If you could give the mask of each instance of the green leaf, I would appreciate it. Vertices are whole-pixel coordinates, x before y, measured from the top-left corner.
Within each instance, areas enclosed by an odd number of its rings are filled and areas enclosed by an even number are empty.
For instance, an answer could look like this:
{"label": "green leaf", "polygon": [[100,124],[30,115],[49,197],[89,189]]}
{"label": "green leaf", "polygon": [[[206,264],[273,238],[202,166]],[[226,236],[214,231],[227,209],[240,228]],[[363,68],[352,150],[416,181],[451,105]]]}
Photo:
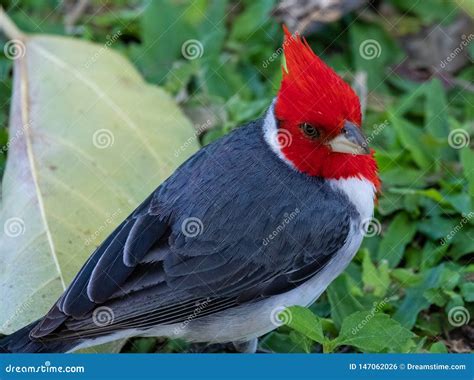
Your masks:
{"label": "green leaf", "polygon": [[457,193],[455,194],[449,193],[444,195],[444,199],[457,211],[462,214],[467,214],[472,210],[471,201],[471,197],[466,193]]}
{"label": "green leaf", "polygon": [[329,300],[331,307],[331,316],[336,326],[340,327],[344,318],[353,313],[364,309],[363,305],[355,298],[351,291],[351,287],[349,284],[350,279],[347,274],[342,274],[331,283],[327,290]]}
{"label": "green leaf", "polygon": [[[448,105],[444,88],[440,80],[438,79],[434,79],[425,85],[426,96],[425,111],[425,129],[434,137],[440,141],[447,142],[449,133],[448,114]],[[437,146],[433,146],[433,156],[447,160],[455,159],[455,153],[453,149],[446,144]]]}
{"label": "green leaf", "polygon": [[287,334],[283,334],[275,331],[268,334],[261,339],[260,343],[260,347],[264,349],[279,353],[303,353],[307,351],[301,346],[301,342],[295,343],[293,335],[293,339]]}
{"label": "green leaf", "polygon": [[461,284],[460,289],[461,289],[461,293],[463,297],[466,302],[474,302],[474,283],[472,282],[468,282],[470,283],[465,283]]}
{"label": "green leaf", "polygon": [[275,2],[274,0],[260,0],[262,1],[249,2],[244,11],[235,19],[230,36],[231,39],[246,41],[251,36],[255,33],[255,31],[261,28],[263,24],[267,21]]}
{"label": "green leaf", "polygon": [[449,133],[449,129],[446,111],[447,100],[443,87],[439,79],[434,79],[425,86],[426,94],[425,125],[425,128],[435,137],[443,139],[447,138]]}
{"label": "green leaf", "polygon": [[469,194],[474,198],[474,150],[470,149],[469,147],[461,148],[460,155],[461,163],[463,168],[463,172],[465,177],[468,181],[469,186],[468,187]]}
{"label": "green leaf", "polygon": [[356,347],[364,352],[401,352],[406,351],[408,347],[414,346],[413,338],[415,335],[386,314],[381,313],[375,310],[357,312],[351,315],[344,320],[342,325],[339,337],[336,339],[337,345],[348,345]]}
{"label": "green leaf", "polygon": [[374,295],[378,297],[383,297],[386,293],[387,290],[390,283],[389,273],[387,261],[384,260],[380,263],[379,268],[376,268],[371,259],[368,251],[364,249],[363,253],[362,272],[362,278],[364,285],[364,290],[366,291],[373,292]]}
{"label": "green leaf", "polygon": [[110,48],[69,38],[40,35],[31,35],[24,38],[26,49],[25,56],[15,61],[16,65],[10,123],[10,148],[6,171],[3,181],[3,195],[0,222],[10,233],[0,235],[0,298],[2,302],[0,317],[0,329],[2,333],[10,333],[45,314],[71,281],[85,261],[106,236],[197,148],[192,127],[171,98],[158,87],[148,85],[129,62]]}
{"label": "green leaf", "polygon": [[313,341],[309,338],[303,334],[296,331],[290,331],[289,336],[292,342],[293,342],[306,353],[310,353],[312,350],[313,345]]}
{"label": "green leaf", "polygon": [[421,314],[417,320],[415,327],[420,330],[424,333],[428,335],[434,336],[442,334],[444,318],[442,317],[440,313],[430,313],[428,314]]}
{"label": "green leaf", "polygon": [[162,83],[171,67],[173,62],[181,56],[181,49],[184,42],[190,39],[196,39],[196,36],[192,37],[191,29],[188,23],[184,22],[186,12],[191,11],[191,6],[179,5],[170,0],[158,0],[149,2],[140,20],[142,32],[142,44],[138,46],[133,47],[132,53],[143,71],[146,77],[151,80],[158,83]]}
{"label": "green leaf", "polygon": [[288,308],[291,318],[286,318],[288,321],[288,326],[314,341],[321,344],[325,341],[325,339],[322,327],[321,320],[318,316],[312,313],[309,309],[299,306],[293,306]]}
{"label": "green leaf", "polygon": [[420,221],[418,225],[418,229],[424,234],[434,240],[445,238],[450,231],[452,231],[456,224],[456,219],[450,219],[436,215],[432,217]]}
{"label": "green leaf", "polygon": [[420,283],[422,279],[422,275],[418,273],[414,273],[413,269],[409,268],[396,268],[391,271],[391,277],[395,279],[397,281],[404,287],[411,287]]}
{"label": "green leaf", "polygon": [[350,25],[349,33],[351,44],[354,48],[352,50],[352,56],[356,71],[363,71],[368,74],[367,83],[370,90],[384,91],[386,88],[385,80],[386,76],[385,70],[388,65],[395,62],[400,55],[400,50],[394,42],[380,26],[373,24],[363,24],[355,22]]}
{"label": "green leaf", "polygon": [[448,353],[448,351],[444,343],[440,341],[439,342],[433,343],[430,348],[429,352],[432,353]]}
{"label": "green leaf", "polygon": [[422,130],[418,128],[404,118],[397,116],[391,111],[389,118],[399,138],[402,145],[410,152],[414,162],[422,169],[427,170],[431,168],[433,164],[433,159],[431,154],[428,149],[428,142],[429,140]]}
{"label": "green leaf", "polygon": [[449,298],[443,291],[443,290],[438,288],[435,288],[431,289],[427,289],[423,294],[423,295],[430,303],[440,307],[444,306],[448,302]]}
{"label": "green leaf", "polygon": [[140,20],[142,31],[142,44],[133,46],[131,50],[132,55],[138,63],[147,78],[158,83],[163,83],[175,61],[179,59],[187,59],[198,64],[208,59],[212,59],[221,51],[225,36],[225,21],[227,1],[212,1],[184,2],[169,0],[158,0],[149,2]]}
{"label": "green leaf", "polygon": [[410,188],[424,187],[426,181],[424,177],[424,174],[421,170],[404,167],[396,167],[392,169],[381,173],[381,178],[384,185],[399,186],[410,186]]}
{"label": "green leaf", "polygon": [[[428,240],[425,244],[423,248],[421,256],[422,256],[421,265],[422,270],[430,268],[438,264],[446,253],[448,246],[447,244],[441,244],[441,245],[430,240]],[[419,254],[419,252],[416,253]]]}
{"label": "green leaf", "polygon": [[394,267],[398,265],[403,256],[406,246],[413,238],[416,232],[417,225],[412,222],[406,213],[401,212],[397,214],[390,224],[390,225],[383,235],[383,238],[381,242],[377,256],[378,260],[382,260],[384,259],[388,261],[390,267]]}
{"label": "green leaf", "polygon": [[469,254],[474,252],[474,227],[469,226],[465,224],[462,229],[455,234],[452,240],[453,244],[448,253],[452,257],[457,260],[465,255]]}
{"label": "green leaf", "polygon": [[424,310],[430,306],[430,302],[422,295],[429,289],[439,287],[444,269],[444,265],[441,265],[425,272],[422,283],[414,287],[410,288],[406,291],[406,296],[398,309],[394,315],[394,319],[400,322],[405,328],[412,328],[420,311]]}

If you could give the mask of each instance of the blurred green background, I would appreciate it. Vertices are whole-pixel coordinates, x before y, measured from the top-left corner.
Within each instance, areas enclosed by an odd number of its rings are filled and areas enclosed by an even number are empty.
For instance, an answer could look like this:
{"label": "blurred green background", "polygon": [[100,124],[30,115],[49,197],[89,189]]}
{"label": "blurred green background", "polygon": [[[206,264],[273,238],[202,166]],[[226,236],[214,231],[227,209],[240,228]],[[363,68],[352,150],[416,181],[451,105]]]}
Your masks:
{"label": "blurred green background", "polygon": [[[199,133],[201,144],[207,144],[241,124],[261,116],[276,94],[281,76],[282,23],[305,36],[315,52],[357,89],[364,107],[364,130],[376,154],[383,184],[374,221],[356,259],[311,308],[327,337],[342,335],[343,321],[354,312],[379,309],[411,334],[398,346],[376,349],[369,343],[326,347],[325,351],[352,352],[356,351],[471,352],[474,339],[472,322],[474,294],[474,90],[474,2],[438,0],[326,1],[251,1],[162,0],[156,1],[1,1],[1,5],[24,32],[66,35],[105,44],[127,56],[148,81],[164,87],[182,107]],[[266,352],[321,352],[323,346],[300,331],[284,326],[261,339],[260,350]],[[130,352],[162,352],[231,351],[229,347],[188,346],[185,342],[148,338],[129,341],[122,350]],[[0,52],[0,146],[7,146],[7,130],[12,81],[12,61]],[[0,172],[3,173],[8,150],[0,151]],[[7,41],[0,34],[0,45]],[[294,322],[301,322],[297,314]]]}

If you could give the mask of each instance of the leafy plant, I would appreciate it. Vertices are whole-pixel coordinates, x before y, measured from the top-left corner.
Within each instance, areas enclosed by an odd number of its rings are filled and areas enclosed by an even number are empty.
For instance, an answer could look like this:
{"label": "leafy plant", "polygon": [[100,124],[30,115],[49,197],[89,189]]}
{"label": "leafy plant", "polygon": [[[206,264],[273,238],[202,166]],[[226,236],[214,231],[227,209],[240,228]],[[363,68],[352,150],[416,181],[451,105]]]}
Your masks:
{"label": "leafy plant", "polygon": [[0,12],[0,23],[15,41],[21,55],[16,58],[9,131],[10,135],[8,160],[4,177],[0,221],[3,231],[0,237],[0,297],[3,301],[0,316],[0,332],[8,334],[31,322],[48,311],[52,304],[65,289],[95,247],[165,178],[197,148],[193,131],[190,124],[168,95],[161,89],[145,83],[140,75],[127,60],[107,47],[70,38],[62,38],[45,35],[24,35]]}
{"label": "leafy plant", "polygon": [[[348,268],[308,310],[292,309],[293,323],[266,335],[261,341],[260,349],[273,352],[363,351],[467,352],[472,350],[472,324],[474,292],[474,148],[474,94],[472,90],[474,43],[461,45],[473,32],[462,23],[473,8],[465,1],[432,0],[416,3],[406,0],[382,0],[344,14],[328,23],[314,23],[300,30],[317,53],[349,82],[365,73],[367,95],[363,127],[371,146],[375,149],[383,186],[378,198],[375,216],[360,251]],[[201,133],[200,142],[205,145],[241,124],[260,116],[273,99],[281,77],[281,22],[292,19],[274,9],[280,5],[277,0],[245,1],[92,1],[72,25],[63,25],[70,9],[47,3],[5,0],[8,14],[24,31],[70,35],[99,44],[73,43],[65,38],[37,37],[38,47],[74,66],[85,76],[96,73],[108,78],[124,71],[133,78],[130,83],[120,82],[121,92],[112,94],[154,145],[158,128],[169,126],[169,144],[195,144],[185,119],[161,121],[163,116],[181,113],[169,99],[173,96]],[[115,167],[117,158],[126,156],[132,167],[150,171],[172,161],[153,181],[148,175],[143,188],[130,188],[131,178],[118,178],[110,184],[117,192],[133,193],[137,202],[185,156],[176,158],[166,143],[156,151],[160,162],[155,164],[150,152],[127,155],[120,143],[135,137],[133,132],[124,130],[115,113],[104,111],[103,118],[98,117],[74,130],[82,144],[89,144],[93,127],[118,128],[121,138],[116,137],[114,147],[122,153],[105,156],[106,166]],[[77,104],[78,85],[57,66],[55,72],[45,77],[45,96],[56,99],[50,113],[55,123],[49,125],[45,114],[42,127],[53,133],[77,116],[79,107],[87,102],[90,92],[81,92],[81,100]],[[7,172],[3,178],[3,200],[9,200],[8,208],[21,207],[25,198],[8,184],[14,163],[20,162],[13,146],[6,143],[7,133],[5,129],[0,134],[0,171],[7,161]],[[86,181],[79,181],[82,170],[63,178],[61,168],[67,151],[60,150],[47,161],[40,161],[41,184],[50,184],[58,177],[82,189]],[[19,123],[9,116],[13,61],[3,54],[0,58],[0,124]],[[49,206],[71,223],[87,214],[94,231],[104,218],[85,208],[78,216],[67,212],[74,203],[71,196],[62,194],[57,206],[49,199]],[[153,344],[149,340],[127,345],[125,351],[178,351],[188,349],[173,342]],[[19,325],[27,321],[13,316],[29,298],[22,296],[10,301],[7,315]],[[87,71],[83,65],[114,37],[114,41]],[[69,277],[90,252],[85,248],[67,269]],[[67,83],[73,83],[71,92],[58,99],[51,92]],[[104,153],[79,144],[95,161],[104,159]],[[114,200],[97,193],[95,207],[113,204]],[[46,309],[53,295],[30,308],[38,314]],[[378,310],[356,334],[351,333],[374,309]],[[97,79],[97,88],[107,91],[112,82]],[[392,345],[381,326],[387,326],[396,338]],[[50,254],[37,262],[53,269]],[[40,62],[38,67],[43,76],[52,68]],[[142,78],[161,86],[167,93],[145,84]],[[88,181],[101,184],[95,173],[88,173]],[[123,202],[123,217],[134,205]],[[110,231],[110,225],[97,236],[96,243]],[[197,48],[195,56],[184,49],[191,44]],[[368,43],[375,47],[374,54],[364,50]],[[11,245],[7,257],[13,256],[17,246]],[[63,233],[66,226],[56,223],[59,232]],[[126,61],[116,55],[115,50],[128,57]],[[456,54],[456,61],[446,61],[451,54]],[[55,171],[48,170],[48,164],[60,167]],[[142,147],[142,142],[133,140],[135,147]],[[49,154],[59,147],[47,146]],[[163,106],[155,108],[154,97]],[[16,135],[10,130],[10,140]]]}
{"label": "leafy plant", "polygon": [[[309,310],[305,308],[295,306],[288,309],[291,316],[288,325],[292,328],[312,341],[321,344],[323,348],[323,352],[332,352],[337,348],[343,346],[352,346],[363,352],[406,352],[416,345],[412,339],[415,335],[396,321],[390,318],[388,315],[381,313],[376,309],[365,311],[359,311],[351,314],[343,321],[338,335],[334,338],[330,338],[325,335],[323,329],[323,324],[320,318]],[[310,345],[305,345],[304,350],[309,352]]]}

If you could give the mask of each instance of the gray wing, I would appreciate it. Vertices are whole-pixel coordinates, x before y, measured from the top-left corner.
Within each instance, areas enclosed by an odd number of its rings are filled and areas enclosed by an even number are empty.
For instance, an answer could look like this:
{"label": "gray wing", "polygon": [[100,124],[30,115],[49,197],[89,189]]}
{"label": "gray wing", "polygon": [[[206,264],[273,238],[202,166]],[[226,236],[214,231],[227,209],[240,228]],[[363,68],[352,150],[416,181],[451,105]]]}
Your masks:
{"label": "gray wing", "polygon": [[[203,150],[181,168],[178,175],[171,178],[153,194],[105,240],[86,263],[62,297],[32,333],[32,337],[94,337],[121,329],[144,329],[160,324],[178,323],[187,319],[200,303],[206,302],[206,307],[199,313],[200,317],[291,290],[321,270],[344,244],[350,229],[350,211],[340,207],[339,201],[323,182],[317,181],[293,194],[285,189],[287,178],[278,174],[262,176],[262,161],[233,162],[234,152],[224,145],[223,154],[225,159],[217,160],[219,152]],[[113,312],[113,322],[103,327],[93,322],[92,313],[97,306],[106,306]],[[234,166],[243,164],[246,169],[243,177]]]}

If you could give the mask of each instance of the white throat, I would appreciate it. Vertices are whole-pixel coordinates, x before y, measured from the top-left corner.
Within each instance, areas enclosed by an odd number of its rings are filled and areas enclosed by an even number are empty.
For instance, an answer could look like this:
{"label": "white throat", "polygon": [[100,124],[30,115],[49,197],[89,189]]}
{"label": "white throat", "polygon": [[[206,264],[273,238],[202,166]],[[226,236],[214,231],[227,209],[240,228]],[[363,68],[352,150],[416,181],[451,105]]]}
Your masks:
{"label": "white throat", "polygon": [[350,177],[352,178],[340,179],[331,179],[330,182],[333,187],[334,188],[343,192],[349,199],[356,208],[360,215],[362,221],[368,221],[372,218],[374,210],[374,203],[376,190],[374,184],[370,181],[364,178]]}

